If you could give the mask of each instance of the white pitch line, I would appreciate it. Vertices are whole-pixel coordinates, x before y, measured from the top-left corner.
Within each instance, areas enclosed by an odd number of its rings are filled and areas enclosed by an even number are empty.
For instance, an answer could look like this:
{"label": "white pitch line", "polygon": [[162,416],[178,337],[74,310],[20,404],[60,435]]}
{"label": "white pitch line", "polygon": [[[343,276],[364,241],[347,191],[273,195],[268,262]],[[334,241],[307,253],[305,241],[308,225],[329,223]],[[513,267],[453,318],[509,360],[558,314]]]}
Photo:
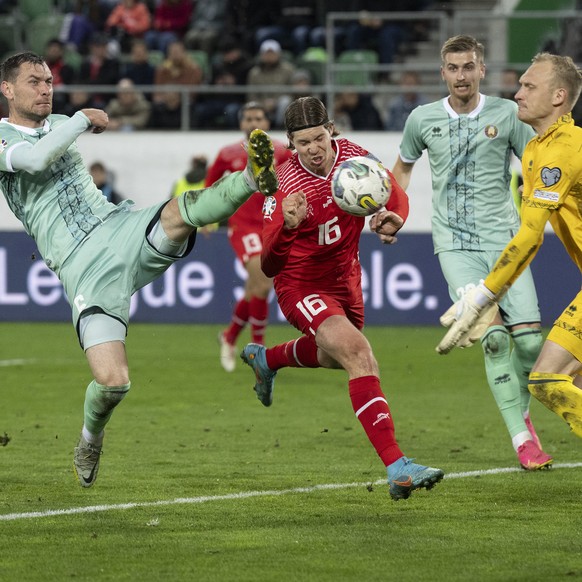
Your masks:
{"label": "white pitch line", "polygon": [[35,364],[38,360],[34,359],[7,359],[5,360],[0,360],[0,367],[20,366],[25,365]]}
{"label": "white pitch line", "polygon": [[[317,491],[342,489],[366,486],[370,483],[355,482],[357,483],[325,484],[280,490],[253,491],[220,495],[182,498],[149,502],[136,502],[117,504],[88,506],[65,509],[40,511],[36,512],[15,513],[0,515],[0,521],[11,521],[27,519],[100,512],[135,508],[156,507],[185,504],[198,504],[216,501],[235,500],[246,499],[255,497],[278,496],[293,494],[312,493]],[[512,467],[507,467],[465,472],[451,473],[445,475],[446,480],[474,477],[507,473],[521,472],[522,468]],[[561,463],[552,465],[552,470],[563,469],[582,468],[582,462],[577,463]],[[385,484],[387,479],[380,479],[372,484],[376,485]]]}

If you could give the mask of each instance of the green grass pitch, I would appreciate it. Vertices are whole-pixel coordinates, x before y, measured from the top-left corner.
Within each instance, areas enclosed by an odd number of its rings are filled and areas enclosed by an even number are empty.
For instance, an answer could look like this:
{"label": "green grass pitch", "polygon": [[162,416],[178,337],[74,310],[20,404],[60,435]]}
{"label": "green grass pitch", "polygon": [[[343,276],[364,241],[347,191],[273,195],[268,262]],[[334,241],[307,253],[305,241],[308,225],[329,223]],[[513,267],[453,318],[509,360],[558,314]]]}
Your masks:
{"label": "green grass pitch", "polygon": [[[81,489],[72,473],[72,454],[82,422],[82,402],[90,373],[70,324],[6,324],[0,325],[0,482],[0,580],[4,582],[67,581],[381,581],[506,581],[569,580],[582,578],[582,442],[568,431],[568,426],[536,402],[532,402],[532,418],[547,452],[553,455],[556,468],[535,473],[519,470],[511,444],[486,383],[480,346],[439,357],[433,350],[443,330],[429,327],[367,327],[366,332],[381,366],[382,384],[390,404],[402,450],[421,463],[441,467],[447,475],[433,490],[416,492],[407,500],[395,502],[389,498],[384,469],[352,412],[344,371],[285,369],[278,374],[273,407],[264,409],[254,395],[252,370],[241,363],[232,375],[223,372],[218,363],[217,326],[132,324],[127,343],[133,389],[114,414],[107,430],[99,477],[93,489]],[[266,339],[270,345],[298,335],[291,327],[271,325]]]}

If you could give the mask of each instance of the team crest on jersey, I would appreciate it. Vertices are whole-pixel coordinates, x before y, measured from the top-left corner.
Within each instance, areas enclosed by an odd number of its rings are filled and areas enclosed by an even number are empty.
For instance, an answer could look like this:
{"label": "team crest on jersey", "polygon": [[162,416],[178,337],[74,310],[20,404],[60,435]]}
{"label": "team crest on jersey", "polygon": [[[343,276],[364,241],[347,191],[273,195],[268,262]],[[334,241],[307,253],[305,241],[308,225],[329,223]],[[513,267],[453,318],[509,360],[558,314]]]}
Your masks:
{"label": "team crest on jersey", "polygon": [[5,150],[8,145],[8,143],[5,139],[1,139],[0,142],[0,153],[1,153]]}
{"label": "team crest on jersey", "polygon": [[493,125],[488,125],[484,128],[484,132],[487,138],[491,139],[495,139],[498,135],[499,131],[497,127]]}
{"label": "team crest on jersey", "polygon": [[264,218],[270,218],[274,212],[276,208],[276,199],[272,196],[270,196],[265,199],[262,210]]}
{"label": "team crest on jersey", "polygon": [[561,177],[561,169],[556,167],[553,168],[543,167],[541,171],[541,177],[542,181],[546,187],[552,186],[558,183]]}

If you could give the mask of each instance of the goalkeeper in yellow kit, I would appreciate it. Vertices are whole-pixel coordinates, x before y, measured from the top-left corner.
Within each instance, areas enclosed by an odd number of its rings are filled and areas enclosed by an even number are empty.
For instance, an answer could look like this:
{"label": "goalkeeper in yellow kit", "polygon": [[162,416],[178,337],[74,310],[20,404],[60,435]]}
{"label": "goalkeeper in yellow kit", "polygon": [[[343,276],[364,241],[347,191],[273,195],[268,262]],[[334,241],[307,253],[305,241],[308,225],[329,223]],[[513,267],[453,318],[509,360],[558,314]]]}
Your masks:
{"label": "goalkeeper in yellow kit", "polygon": [[[575,126],[571,114],[582,89],[582,74],[570,57],[541,53],[534,57],[532,64],[520,79],[520,88],[516,95],[519,119],[533,127],[537,134],[527,145],[522,158],[524,185],[521,213],[521,226],[517,234],[508,244],[485,281],[453,305],[441,318],[441,322],[450,329],[437,347],[439,353],[446,354],[456,346],[467,347],[477,340],[495,314],[496,304],[533,258],[542,244],[545,226],[548,220],[574,262],[582,272],[582,128]],[[577,436],[582,437],[582,390],[577,387],[582,369],[582,290],[555,321],[529,377],[529,391],[548,408],[563,418]]]}

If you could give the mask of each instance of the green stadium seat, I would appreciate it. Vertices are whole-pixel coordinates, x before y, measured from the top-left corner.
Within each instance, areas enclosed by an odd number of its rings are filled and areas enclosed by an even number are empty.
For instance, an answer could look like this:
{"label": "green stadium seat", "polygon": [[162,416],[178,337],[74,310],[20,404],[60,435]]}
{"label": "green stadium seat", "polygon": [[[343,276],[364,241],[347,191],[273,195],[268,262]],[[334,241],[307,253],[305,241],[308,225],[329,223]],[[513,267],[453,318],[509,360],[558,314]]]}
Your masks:
{"label": "green stadium seat", "polygon": [[70,66],[78,73],[83,59],[83,57],[80,52],[72,48],[66,48],[63,56],[64,62]]}
{"label": "green stadium seat", "polygon": [[18,0],[18,7],[21,14],[29,20],[33,20],[41,16],[46,16],[55,13],[55,4],[54,0]]}
{"label": "green stadium seat", "polygon": [[148,53],[148,61],[153,67],[157,67],[158,66],[164,61],[165,57],[164,53],[163,51],[155,50],[149,50]]}
{"label": "green stadium seat", "polygon": [[0,15],[0,54],[12,53],[24,49],[23,40],[24,20],[17,14]]}
{"label": "green stadium seat", "polygon": [[62,14],[55,14],[40,16],[35,18],[26,25],[25,33],[26,41],[26,48],[41,55],[44,54],[46,43],[51,39],[59,36],[63,25],[64,17]]}
{"label": "green stadium seat", "polygon": [[324,49],[321,49],[326,58],[322,58],[322,54],[313,52],[312,49],[309,49],[297,58],[297,66],[302,69],[307,70],[310,74],[312,83],[318,85],[324,84],[326,80],[327,56]]}
{"label": "green stadium seat", "polygon": [[337,64],[346,66],[343,70],[336,70],[334,80],[335,84],[340,85],[368,86],[373,83],[375,76],[375,72],[366,68],[366,66],[373,65],[377,65],[379,60],[378,55],[374,50],[348,50],[341,53],[337,60]]}

